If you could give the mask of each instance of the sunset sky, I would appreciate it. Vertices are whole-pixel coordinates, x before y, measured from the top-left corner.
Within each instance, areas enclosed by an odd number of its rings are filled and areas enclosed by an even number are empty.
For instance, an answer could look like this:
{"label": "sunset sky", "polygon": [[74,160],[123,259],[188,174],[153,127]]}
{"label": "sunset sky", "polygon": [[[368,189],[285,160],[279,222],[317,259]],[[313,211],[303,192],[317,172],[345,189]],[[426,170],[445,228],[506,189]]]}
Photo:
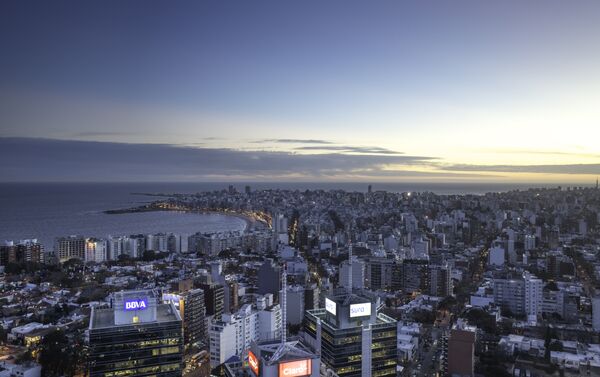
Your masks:
{"label": "sunset sky", "polygon": [[136,1],[66,2],[2,1],[0,12],[0,180],[5,181],[167,181],[253,180],[346,181],[428,181],[593,183],[600,172],[600,2],[596,1],[340,1]]}

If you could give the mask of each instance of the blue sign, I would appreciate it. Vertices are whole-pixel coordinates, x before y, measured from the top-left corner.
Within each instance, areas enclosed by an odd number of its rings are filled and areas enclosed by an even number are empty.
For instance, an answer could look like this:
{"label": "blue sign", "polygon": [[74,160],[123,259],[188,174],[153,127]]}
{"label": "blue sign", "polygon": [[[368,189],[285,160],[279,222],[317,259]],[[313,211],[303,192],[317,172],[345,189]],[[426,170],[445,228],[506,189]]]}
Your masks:
{"label": "blue sign", "polygon": [[124,309],[127,311],[136,310],[143,310],[147,309],[148,305],[148,301],[144,298],[145,299],[140,299],[126,300],[124,305],[125,305]]}

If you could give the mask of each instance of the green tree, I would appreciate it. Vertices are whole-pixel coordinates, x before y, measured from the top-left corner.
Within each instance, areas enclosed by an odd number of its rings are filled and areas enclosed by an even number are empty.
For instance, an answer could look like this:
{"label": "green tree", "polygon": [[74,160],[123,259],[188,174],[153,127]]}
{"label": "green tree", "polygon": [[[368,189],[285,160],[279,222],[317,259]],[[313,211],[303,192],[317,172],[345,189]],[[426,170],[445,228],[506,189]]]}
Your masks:
{"label": "green tree", "polygon": [[72,375],[76,367],[72,348],[69,343],[68,339],[63,331],[58,330],[45,336],[40,344],[41,348],[39,357],[39,361],[42,366],[42,375],[47,376],[53,376]]}

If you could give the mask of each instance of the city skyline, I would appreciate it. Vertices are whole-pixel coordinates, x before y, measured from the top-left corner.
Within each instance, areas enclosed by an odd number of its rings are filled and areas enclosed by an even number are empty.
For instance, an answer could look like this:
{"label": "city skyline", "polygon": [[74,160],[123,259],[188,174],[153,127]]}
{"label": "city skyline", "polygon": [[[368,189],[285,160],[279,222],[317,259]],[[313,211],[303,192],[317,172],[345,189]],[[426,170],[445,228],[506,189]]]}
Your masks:
{"label": "city skyline", "polygon": [[0,150],[2,181],[235,181],[496,182],[592,184],[600,173],[600,150],[597,146],[600,94],[600,51],[594,48],[600,29],[595,17],[600,7],[596,2],[563,3],[509,2],[491,4],[463,1],[459,2],[396,3],[312,2],[299,4],[268,2],[247,4],[183,3],[176,8],[160,2],[98,4],[63,2],[49,4],[3,3],[1,14],[10,15],[0,25],[0,40],[8,52],[0,63]]}

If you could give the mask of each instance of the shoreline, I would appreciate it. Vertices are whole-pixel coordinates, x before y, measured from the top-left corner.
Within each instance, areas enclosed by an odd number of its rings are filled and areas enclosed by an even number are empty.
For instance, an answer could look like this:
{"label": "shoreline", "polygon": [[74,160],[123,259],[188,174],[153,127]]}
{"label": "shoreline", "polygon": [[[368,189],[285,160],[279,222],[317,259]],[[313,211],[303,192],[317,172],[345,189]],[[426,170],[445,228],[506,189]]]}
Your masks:
{"label": "shoreline", "polygon": [[209,214],[207,215],[213,214],[236,217],[245,221],[246,223],[245,231],[257,228],[257,224],[261,228],[270,228],[269,224],[265,220],[256,218],[247,214],[237,212],[217,210],[205,209],[174,208],[158,207],[152,204],[144,206],[123,209],[107,210],[101,211],[105,214],[112,215],[129,214],[151,212],[182,212],[186,213]]}

